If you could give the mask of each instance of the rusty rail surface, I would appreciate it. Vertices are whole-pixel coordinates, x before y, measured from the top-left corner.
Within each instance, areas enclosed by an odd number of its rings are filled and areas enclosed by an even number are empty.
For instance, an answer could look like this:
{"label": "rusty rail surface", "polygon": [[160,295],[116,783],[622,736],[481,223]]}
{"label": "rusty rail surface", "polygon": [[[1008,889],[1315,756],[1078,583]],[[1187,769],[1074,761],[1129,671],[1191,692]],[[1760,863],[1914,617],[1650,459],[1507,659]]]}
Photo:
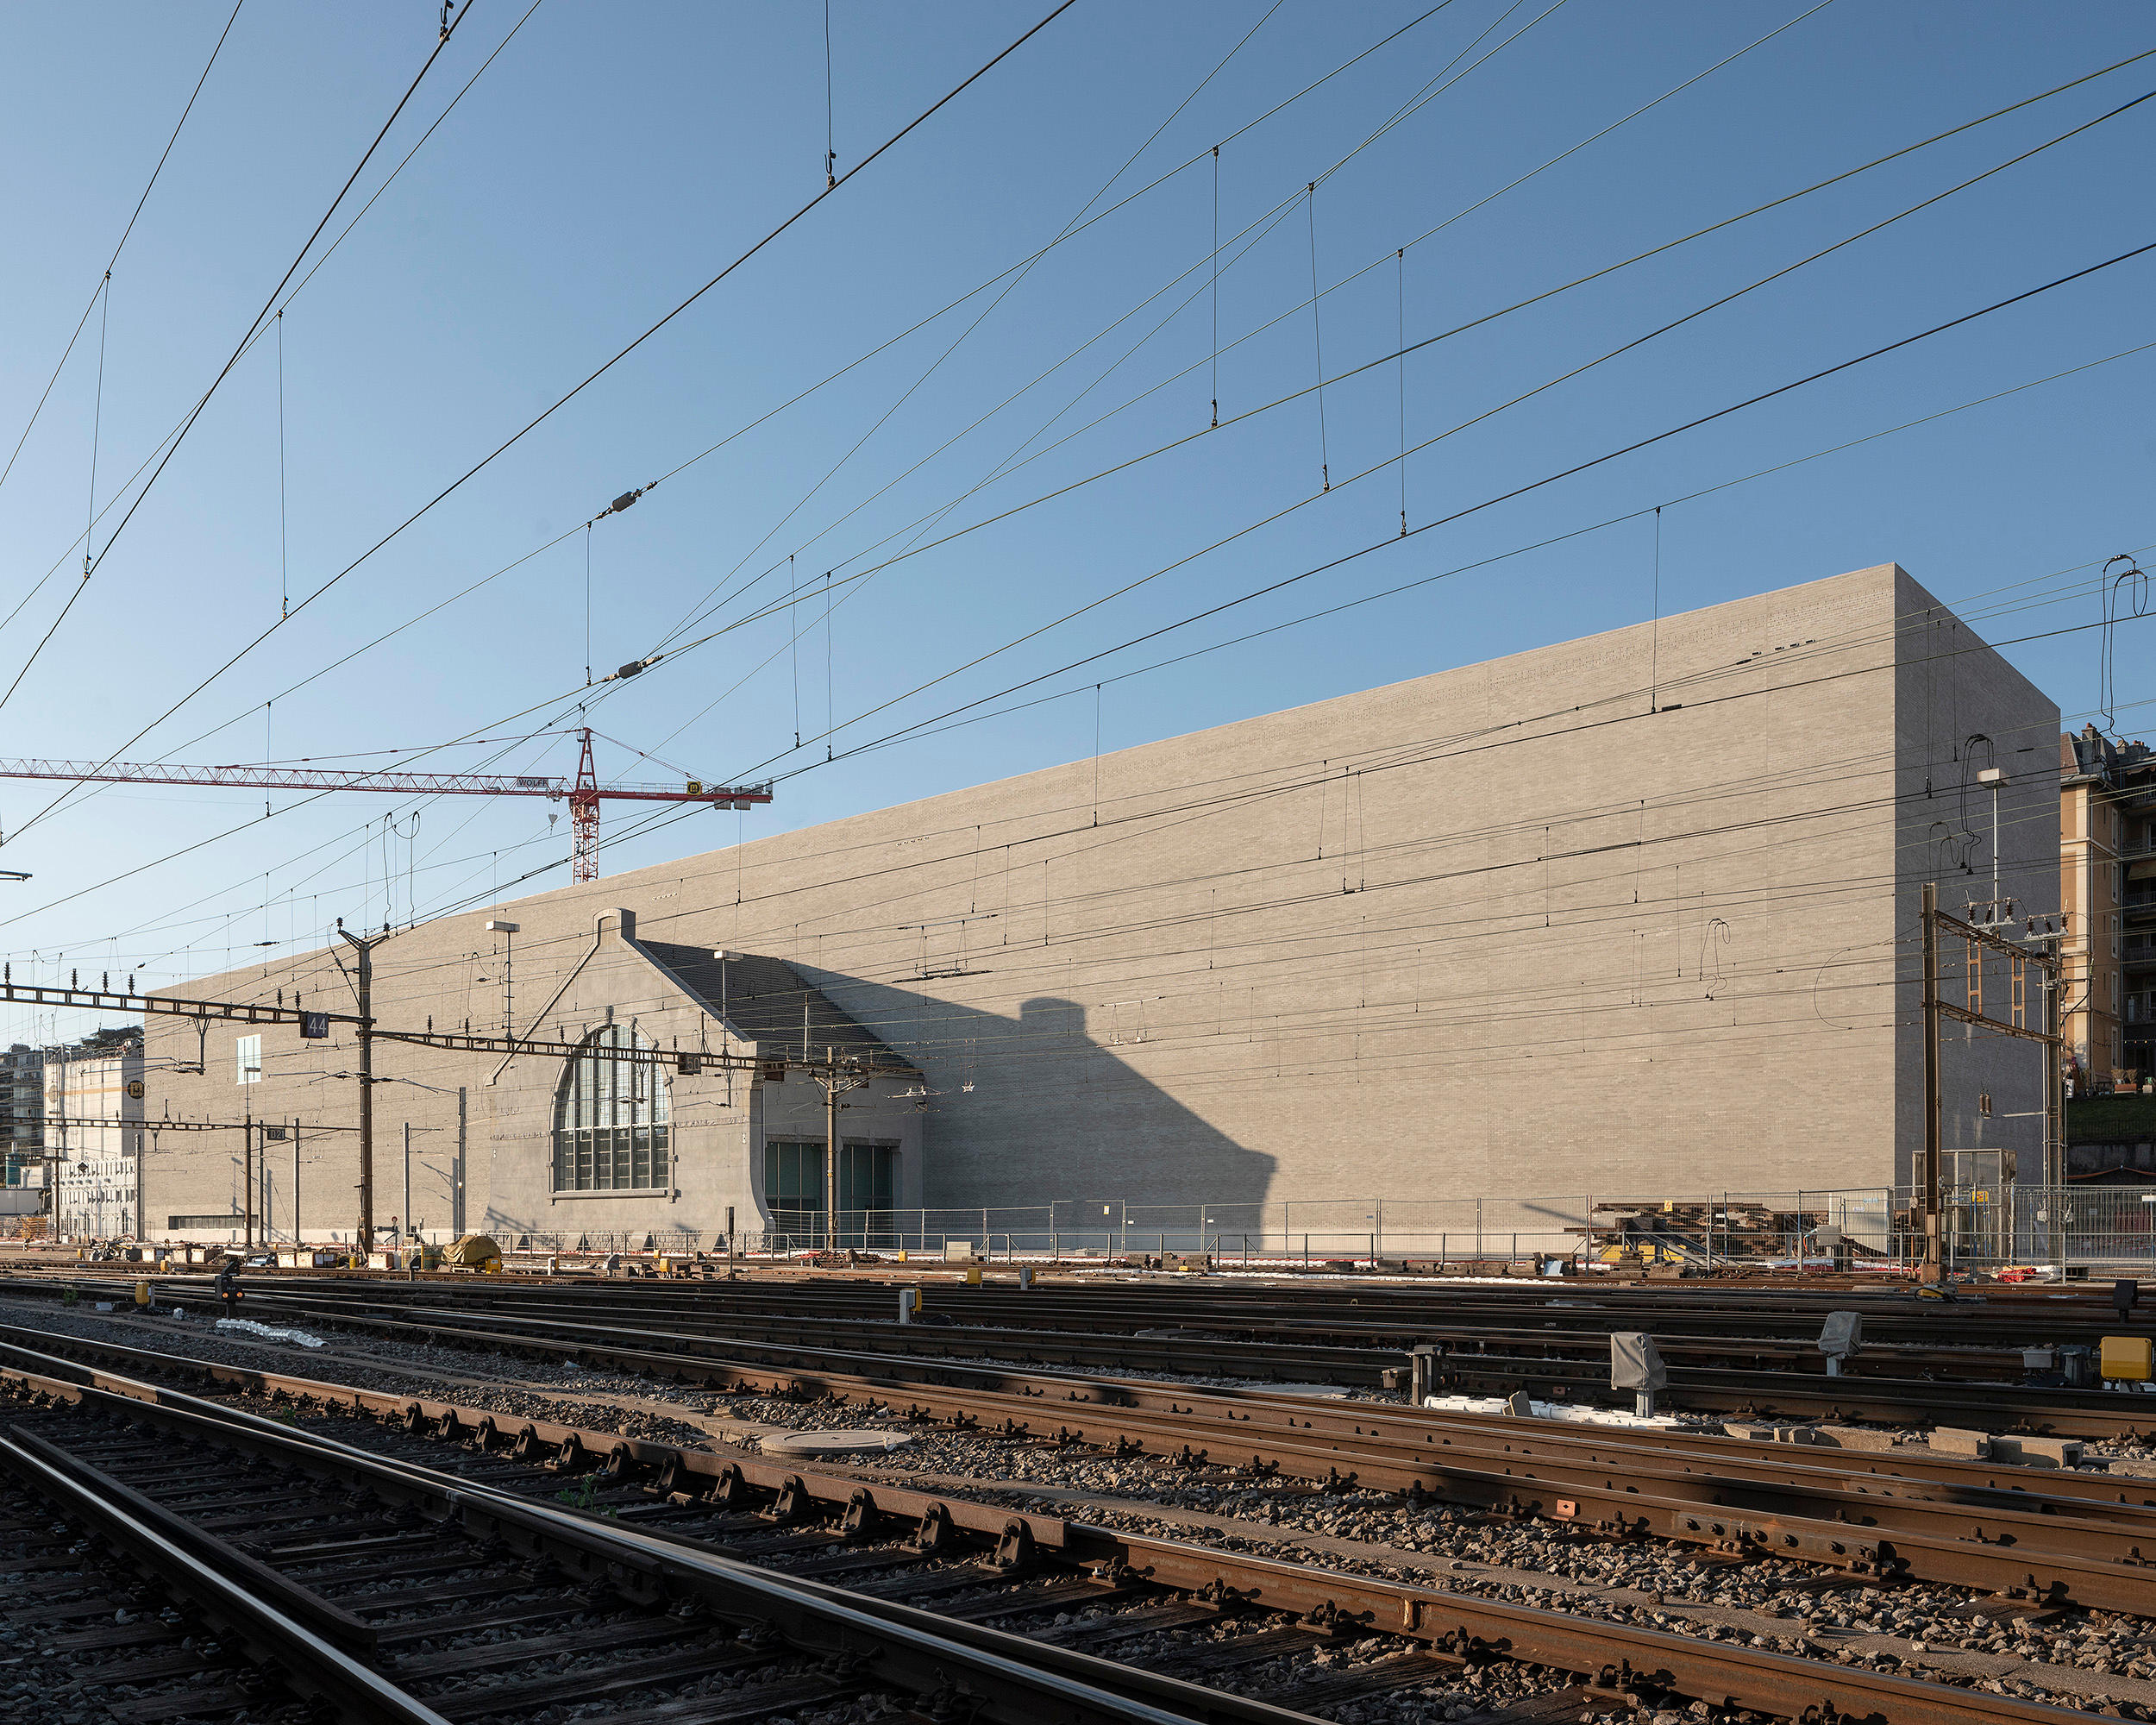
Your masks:
{"label": "rusty rail surface", "polygon": [[[1712,1549],[1787,1557],[1863,1573],[1921,1579],[2156,1616],[2156,1507],[2113,1490],[2107,1502],[2000,1489],[1998,1469],[1977,1470],[1978,1479],[1896,1482],[1877,1471],[1843,1471],[1803,1460],[1783,1461],[1739,1440],[1693,1440],[1683,1456],[1658,1448],[1653,1433],[1574,1428],[1546,1421],[1499,1421],[1259,1392],[1207,1392],[1137,1380],[1057,1377],[967,1368],[957,1387],[900,1383],[863,1374],[771,1372],[711,1358],[575,1344],[575,1357],[649,1373],[698,1377],[730,1388],[906,1406],[924,1416],[986,1424],[1001,1431],[1168,1453],[1233,1456],[1300,1479],[1350,1482],[1510,1515],[1540,1516],[1614,1534],[1646,1534]],[[91,1353],[129,1368],[164,1361],[126,1346],[0,1327],[0,1358],[26,1346]],[[561,1342],[434,1326],[426,1336],[558,1355]],[[243,1386],[245,1368],[203,1365],[209,1377]],[[366,1320],[367,1327],[410,1328],[404,1320]]]}
{"label": "rusty rail surface", "polygon": [[[1029,1527],[1069,1559],[1112,1566],[1163,1585],[1365,1633],[1395,1634],[1460,1664],[1502,1657],[1580,1674],[1608,1706],[1683,1697],[1790,1719],[1871,1721],[1879,1725],[2063,1725],[2075,1712],[1993,1694],[1268,1559],[1031,1516]],[[692,1540],[591,1519],[310,1433],[139,1379],[10,1346],[0,1377],[19,1394],[85,1407],[363,1483],[385,1496],[460,1515],[467,1526],[551,1552],[580,1573],[603,1572],[630,1586],[747,1585],[759,1613],[789,1635],[813,1639],[842,1621],[854,1645],[877,1627],[962,1650],[969,1673],[983,1661],[1018,1661],[1016,1670],[995,1669],[992,1712],[1014,1718],[1013,1692],[1036,1709],[1044,1674],[1068,1689],[1080,1669],[1097,1677],[1128,1668],[901,1604],[711,1558]],[[570,1471],[596,1463],[617,1480],[647,1478],[650,1493],[716,1499],[746,1489],[798,1495],[836,1510],[911,1509],[913,1495],[849,1480],[542,1421],[518,1421],[513,1434],[481,1410],[279,1373],[260,1372],[133,1350],[166,1369],[291,1402],[354,1409],[429,1435],[511,1444]],[[1153,1684],[1186,1691],[1172,1711],[1121,1702],[1092,1714],[1075,1713],[1068,1694],[1054,1716],[1300,1722],[1306,1717],[1141,1672]],[[956,1520],[1000,1520],[1008,1538],[1011,1513],[941,1496],[932,1502]]]}

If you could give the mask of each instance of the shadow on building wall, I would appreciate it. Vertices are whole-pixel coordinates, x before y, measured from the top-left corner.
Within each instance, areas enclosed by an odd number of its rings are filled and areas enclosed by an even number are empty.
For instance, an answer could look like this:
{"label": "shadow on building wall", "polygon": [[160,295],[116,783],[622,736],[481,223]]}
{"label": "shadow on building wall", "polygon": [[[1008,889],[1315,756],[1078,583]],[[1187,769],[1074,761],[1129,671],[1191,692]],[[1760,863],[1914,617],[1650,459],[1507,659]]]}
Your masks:
{"label": "shadow on building wall", "polygon": [[[926,1075],[924,1197],[929,1207],[1031,1207],[1056,1201],[1255,1208],[1266,1201],[1276,1158],[1237,1142],[1138,1070],[1148,1035],[1141,1021],[1099,1008],[1051,995],[1027,1000],[1016,1018],[800,966],[803,974]],[[1194,1056],[1171,1043],[1178,1065],[1188,1070]]]}

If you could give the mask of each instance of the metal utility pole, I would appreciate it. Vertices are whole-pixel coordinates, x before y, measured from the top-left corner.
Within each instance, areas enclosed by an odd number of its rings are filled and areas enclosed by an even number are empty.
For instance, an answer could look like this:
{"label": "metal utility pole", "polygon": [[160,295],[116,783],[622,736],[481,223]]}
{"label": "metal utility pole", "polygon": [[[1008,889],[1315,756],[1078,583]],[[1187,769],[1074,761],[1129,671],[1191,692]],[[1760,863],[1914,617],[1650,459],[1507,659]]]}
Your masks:
{"label": "metal utility pole", "polygon": [[1921,1281],[1936,1283],[1940,1278],[1941,1217],[1940,1184],[1942,1155],[1940,978],[1937,939],[1937,884],[1927,881],[1921,888],[1923,988],[1924,1147],[1921,1176],[1924,1239]]}
{"label": "metal utility pole", "polygon": [[291,1126],[292,1142],[291,1158],[291,1223],[294,1246],[298,1247],[302,1239],[300,1220],[300,1124],[296,1116]]}
{"label": "metal utility pole", "polygon": [[825,1178],[826,1249],[837,1250],[839,1141],[838,1123],[840,1094],[833,1050],[826,1048],[826,1139]]}
{"label": "metal utility pole", "polygon": [[254,1246],[255,1206],[254,1146],[254,1126],[251,1117],[251,1099],[242,1125],[243,1251],[251,1252]]}
{"label": "metal utility pole", "polygon": [[461,1237],[466,1230],[466,1187],[467,1112],[467,1088],[460,1086],[458,1093],[456,1151],[452,1195],[452,1237]]}
{"label": "metal utility pole", "polygon": [[411,1128],[407,1120],[403,1126],[403,1206],[398,1244],[401,1250],[411,1230]]}
{"label": "metal utility pole", "polygon": [[[2002,903],[1991,906],[1992,924],[1984,925],[1939,912],[1935,882],[1922,887],[1925,1128],[1923,1182],[1925,1242],[1921,1279],[1935,1283],[1943,1275],[1941,1176],[1943,1157],[1940,1032],[1944,1018],[2039,1044],[2044,1050],[2044,1174],[2052,1208],[2063,1182],[2063,1134],[2059,1126],[2058,1051],[2062,1040],[2057,998],[2063,968],[2053,917],[2028,918],[2022,940],[2008,938]],[[1969,1006],[1946,1002],[1940,994],[1939,944],[1941,932],[1965,943],[1965,971]],[[2003,957],[2011,967],[2008,1017],[1990,1016],[1984,1009],[1981,969],[1986,951]],[[2027,971],[2033,965],[2041,974],[2043,1029],[2028,1025]]]}
{"label": "metal utility pole", "polygon": [[2059,1054],[2064,1040],[2059,998],[2064,985],[2063,965],[2055,962],[2046,972],[2043,984],[2046,1047],[2046,1063],[2045,1093],[2044,1180],[2046,1190],[2059,1191],[2065,1187],[2065,1166],[2063,1111],[2063,1078]]}
{"label": "metal utility pole", "polygon": [[371,939],[357,937],[340,926],[336,932],[357,954],[356,988],[359,1013],[357,1024],[358,1077],[360,1082],[358,1214],[354,1239],[361,1253],[371,1251],[373,1239],[373,1116],[372,1057],[372,953],[380,937]]}

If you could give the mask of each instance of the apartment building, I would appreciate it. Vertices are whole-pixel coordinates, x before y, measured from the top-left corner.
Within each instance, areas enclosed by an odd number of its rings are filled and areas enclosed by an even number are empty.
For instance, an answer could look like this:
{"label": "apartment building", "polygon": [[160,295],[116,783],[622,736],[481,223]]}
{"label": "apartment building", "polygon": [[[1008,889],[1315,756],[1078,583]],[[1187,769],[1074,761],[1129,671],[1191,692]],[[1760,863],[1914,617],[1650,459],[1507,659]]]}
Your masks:
{"label": "apartment building", "polygon": [[140,1030],[130,1028],[97,1032],[80,1042],[47,1051],[44,1061],[43,1137],[50,1170],[52,1227],[64,1239],[108,1239],[134,1235],[139,1218],[139,1127],[143,1117],[142,1044]]}
{"label": "apartment building", "polygon": [[2064,945],[2065,1074],[2075,1095],[2099,1095],[2156,1082],[2156,751],[2142,742],[2115,743],[2090,725],[2060,738],[2061,908],[2068,914],[2068,937]]}

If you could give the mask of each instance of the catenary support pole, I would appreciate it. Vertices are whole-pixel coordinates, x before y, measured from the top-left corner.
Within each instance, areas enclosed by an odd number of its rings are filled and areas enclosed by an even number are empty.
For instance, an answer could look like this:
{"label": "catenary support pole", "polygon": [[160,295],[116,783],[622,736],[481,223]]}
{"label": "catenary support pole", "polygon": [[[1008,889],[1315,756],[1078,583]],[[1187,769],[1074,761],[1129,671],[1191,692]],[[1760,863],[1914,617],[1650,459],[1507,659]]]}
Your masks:
{"label": "catenary support pole", "polygon": [[336,932],[357,951],[356,987],[360,1021],[357,1028],[359,1098],[359,1151],[358,1212],[354,1241],[362,1254],[372,1249],[373,1235],[373,1096],[372,1020],[372,952],[375,941],[359,938],[340,927]]}
{"label": "catenary support pole", "polygon": [[1936,883],[1926,881],[1921,890],[1923,989],[1922,993],[1924,1111],[1923,1166],[1921,1171],[1923,1247],[1921,1281],[1936,1283],[1941,1276],[1940,1210],[1942,1137],[1940,1064],[1940,1026]]}
{"label": "catenary support pole", "polygon": [[467,1087],[460,1087],[458,1091],[456,1146],[452,1197],[452,1239],[460,1237],[466,1232],[467,1171],[468,1107]]}
{"label": "catenary support pole", "polygon": [[838,1128],[839,1090],[833,1049],[826,1048],[826,1124],[825,1185],[826,1250],[836,1251],[837,1240],[838,1166],[839,1144]]}
{"label": "catenary support pole", "polygon": [[291,1227],[294,1246],[298,1247],[302,1242],[300,1205],[300,1124],[296,1116],[291,1122]]}

